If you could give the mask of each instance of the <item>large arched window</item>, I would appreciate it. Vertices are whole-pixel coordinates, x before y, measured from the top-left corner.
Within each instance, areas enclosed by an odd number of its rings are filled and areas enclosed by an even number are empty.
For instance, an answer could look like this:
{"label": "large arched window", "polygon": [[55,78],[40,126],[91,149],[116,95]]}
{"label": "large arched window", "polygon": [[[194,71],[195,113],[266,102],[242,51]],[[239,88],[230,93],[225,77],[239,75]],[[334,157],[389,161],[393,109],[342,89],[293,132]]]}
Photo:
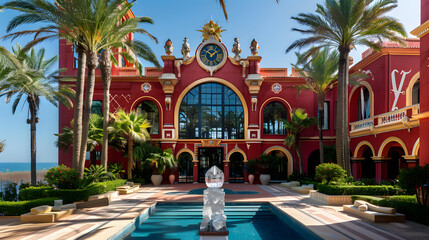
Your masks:
{"label": "large arched window", "polygon": [[361,120],[366,119],[370,117],[370,107],[371,109],[370,97],[368,89],[364,87],[362,87],[359,92],[358,109],[358,120]]}
{"label": "large arched window", "polygon": [[420,102],[420,80],[419,78],[413,86],[412,93],[412,105],[419,104]]}
{"label": "large arched window", "polygon": [[266,134],[285,134],[286,132],[283,126],[283,122],[280,120],[287,120],[287,111],[285,107],[279,102],[271,102],[264,108],[263,115],[263,133]]}
{"label": "large arched window", "polygon": [[159,111],[157,106],[154,102],[148,100],[141,102],[137,107],[137,112],[144,115],[145,117],[149,122],[152,126],[152,127],[148,130],[150,134],[159,134]]}
{"label": "large arched window", "polygon": [[216,83],[206,83],[197,86],[188,92],[181,103],[179,115],[179,138],[184,139],[244,139],[244,114],[243,107],[239,98],[231,89],[226,86]]}

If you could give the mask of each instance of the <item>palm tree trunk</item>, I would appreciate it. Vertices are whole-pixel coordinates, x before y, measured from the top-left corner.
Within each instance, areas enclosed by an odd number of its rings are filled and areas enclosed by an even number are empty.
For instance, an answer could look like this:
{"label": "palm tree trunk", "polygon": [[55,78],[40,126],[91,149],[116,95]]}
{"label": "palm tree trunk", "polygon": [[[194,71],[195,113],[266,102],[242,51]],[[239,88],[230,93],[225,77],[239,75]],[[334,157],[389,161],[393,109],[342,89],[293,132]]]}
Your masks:
{"label": "palm tree trunk", "polygon": [[304,173],[303,169],[304,171],[303,162],[301,156],[301,147],[300,136],[299,132],[296,136],[296,151],[298,158],[300,170],[299,169],[301,175],[302,174]]}
{"label": "palm tree trunk", "polygon": [[101,165],[103,165],[105,169],[107,169],[108,157],[108,128],[110,108],[110,93],[111,77],[112,63],[110,58],[111,54],[111,49],[106,49],[102,54],[102,58],[100,62],[101,75],[103,86],[104,93],[103,108],[103,139],[102,146],[101,161]]}
{"label": "palm tree trunk", "polygon": [[84,111],[82,125],[82,131],[81,146],[79,158],[79,170],[82,179],[84,176],[85,161],[86,156],[87,146],[87,141],[89,126],[89,120],[91,112],[92,102],[94,90],[95,80],[95,70],[98,64],[98,57],[96,52],[90,52],[88,56],[89,61],[88,62],[88,68],[87,85],[85,99],[84,107]]}
{"label": "palm tree trunk", "polygon": [[127,173],[127,177],[130,181],[132,178],[132,172],[133,154],[133,138],[131,134],[128,139],[128,156]]}
{"label": "palm tree trunk", "polygon": [[319,117],[318,121],[319,125],[319,149],[320,155],[319,159],[320,163],[324,163],[324,159],[323,140],[323,128],[324,110],[324,94],[320,94],[318,97],[318,107]]}
{"label": "palm tree trunk", "polygon": [[77,48],[78,56],[78,70],[76,84],[76,91],[74,109],[73,144],[73,158],[72,165],[73,169],[78,170],[79,168],[79,159],[81,145],[82,131],[82,124],[83,102],[83,98],[85,82],[85,77],[86,61],[87,57],[83,48],[80,44]]}
{"label": "palm tree trunk", "polygon": [[338,72],[337,97],[338,101],[337,103],[336,140],[336,147],[337,163],[346,170],[349,177],[350,175],[350,155],[348,135],[349,134],[348,127],[348,120],[347,122],[348,114],[348,77],[349,63],[348,59],[350,50],[350,46],[339,46],[339,68]]}
{"label": "palm tree trunk", "polygon": [[30,111],[30,116],[31,114],[30,121],[31,141],[31,185],[36,187],[37,183],[37,179],[36,158],[36,134],[37,112],[35,100],[30,97],[29,95],[28,99]]}

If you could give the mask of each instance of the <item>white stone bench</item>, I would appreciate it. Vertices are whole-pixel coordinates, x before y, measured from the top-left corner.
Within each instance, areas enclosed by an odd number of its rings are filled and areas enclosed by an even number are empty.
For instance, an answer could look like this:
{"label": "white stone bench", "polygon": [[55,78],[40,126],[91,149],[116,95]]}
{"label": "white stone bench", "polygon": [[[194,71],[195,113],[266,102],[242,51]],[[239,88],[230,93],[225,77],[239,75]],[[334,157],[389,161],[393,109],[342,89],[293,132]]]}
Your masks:
{"label": "white stone bench", "polygon": [[289,182],[281,183],[280,186],[285,187],[290,189],[290,188],[294,187],[298,187],[300,186],[300,182],[296,181],[293,181]]}
{"label": "white stone bench", "polygon": [[119,192],[117,191],[109,191],[109,192],[101,194],[95,195],[90,196],[88,199],[88,201],[102,199],[102,198],[106,198],[106,196],[109,200],[109,202],[117,199],[119,194]]}
{"label": "white stone bench", "polygon": [[357,206],[351,205],[343,205],[343,211],[351,213],[374,222],[405,222],[405,216],[404,214],[396,213],[392,214],[373,211],[370,210],[364,211],[359,210]]}
{"label": "white stone bench", "polygon": [[309,194],[311,190],[314,190],[313,185],[314,184],[311,184],[307,185],[303,185],[299,187],[292,187],[290,188],[291,190],[301,194]]}

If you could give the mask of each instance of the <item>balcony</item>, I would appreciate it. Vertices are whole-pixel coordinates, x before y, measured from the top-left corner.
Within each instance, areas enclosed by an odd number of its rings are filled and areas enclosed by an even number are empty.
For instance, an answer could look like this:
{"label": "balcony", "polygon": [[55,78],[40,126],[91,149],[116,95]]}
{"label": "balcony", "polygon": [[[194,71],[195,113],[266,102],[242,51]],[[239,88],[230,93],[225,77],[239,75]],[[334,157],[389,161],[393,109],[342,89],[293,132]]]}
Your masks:
{"label": "balcony", "polygon": [[420,104],[409,106],[404,108],[374,116],[370,118],[350,123],[350,137],[357,137],[372,134],[376,135],[376,134],[389,131],[405,129],[410,129],[410,128],[419,126],[418,120],[412,117],[420,113]]}

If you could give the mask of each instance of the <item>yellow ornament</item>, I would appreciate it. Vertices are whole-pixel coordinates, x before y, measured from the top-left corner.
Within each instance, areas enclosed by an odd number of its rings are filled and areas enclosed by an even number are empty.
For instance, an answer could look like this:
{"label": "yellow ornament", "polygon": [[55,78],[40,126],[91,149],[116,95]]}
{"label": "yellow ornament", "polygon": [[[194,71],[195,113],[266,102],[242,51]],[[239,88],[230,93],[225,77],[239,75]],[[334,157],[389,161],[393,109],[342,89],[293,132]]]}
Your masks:
{"label": "yellow ornament", "polygon": [[226,30],[221,30],[221,27],[217,24],[211,19],[211,20],[202,27],[202,30],[196,30],[201,32],[202,32],[202,34],[205,42],[207,40],[212,36],[213,36],[215,40],[221,42],[221,32],[225,31]]}

